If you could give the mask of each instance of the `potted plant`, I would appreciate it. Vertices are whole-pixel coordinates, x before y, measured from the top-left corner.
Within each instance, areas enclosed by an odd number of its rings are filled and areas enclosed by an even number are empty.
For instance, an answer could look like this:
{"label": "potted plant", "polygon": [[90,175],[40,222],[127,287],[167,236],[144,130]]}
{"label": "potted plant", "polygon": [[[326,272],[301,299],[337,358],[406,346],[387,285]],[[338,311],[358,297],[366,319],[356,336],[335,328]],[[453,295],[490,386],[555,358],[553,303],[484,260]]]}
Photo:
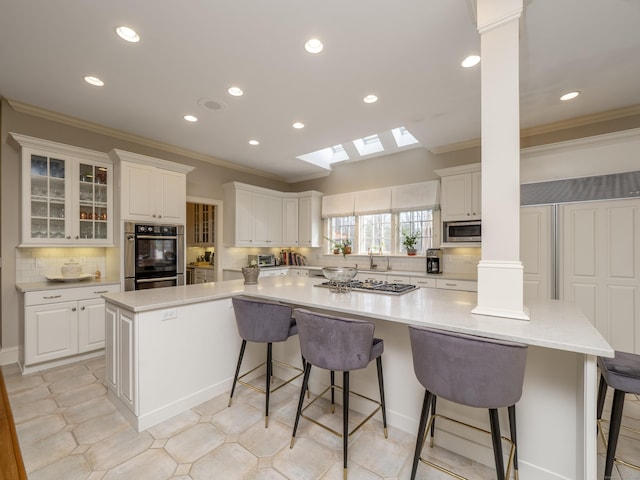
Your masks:
{"label": "potted plant", "polygon": [[242,272],[244,279],[244,283],[249,285],[258,283],[258,279],[260,271],[259,266],[255,260],[252,260],[250,265],[242,267]]}
{"label": "potted plant", "polygon": [[338,254],[343,251],[344,246],[342,242],[343,241],[335,240],[331,239],[327,237],[323,237],[332,245],[331,247],[333,251],[333,254]]}
{"label": "potted plant", "polygon": [[350,239],[345,239],[342,244],[342,250],[343,256],[347,255],[352,253],[352,244]]}
{"label": "potted plant", "polygon": [[417,252],[415,246],[420,236],[420,232],[418,231],[412,233],[408,233],[405,231],[402,232],[403,239],[402,244],[406,248],[408,256],[414,256]]}

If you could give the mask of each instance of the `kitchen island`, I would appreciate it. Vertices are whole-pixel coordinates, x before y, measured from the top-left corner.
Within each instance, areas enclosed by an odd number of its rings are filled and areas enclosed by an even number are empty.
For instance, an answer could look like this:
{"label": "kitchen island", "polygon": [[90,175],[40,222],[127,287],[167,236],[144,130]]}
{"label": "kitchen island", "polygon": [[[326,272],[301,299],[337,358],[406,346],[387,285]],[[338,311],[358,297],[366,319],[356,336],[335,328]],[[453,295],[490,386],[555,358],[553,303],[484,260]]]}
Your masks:
{"label": "kitchen island", "polygon": [[[385,340],[384,367],[389,424],[415,435],[423,391],[414,374],[406,324],[415,324],[495,338],[518,341],[530,345],[522,399],[518,404],[519,465],[523,478],[548,479],[595,479],[596,469],[595,398],[597,379],[596,356],[613,356],[613,350],[582,314],[572,306],[556,301],[528,305],[532,320],[524,321],[470,314],[476,303],[476,293],[422,288],[400,296],[360,292],[340,294],[313,286],[323,279],[284,276],[261,279],[259,285],[246,285],[240,280],[105,295],[107,324],[107,364],[106,377],[110,398],[138,430],[143,430],[213,397],[229,391],[240,343],[230,298],[240,293],[293,305],[374,320],[377,335]],[[490,441],[453,428],[438,432],[436,442],[443,447],[488,465],[493,465]],[[486,412],[441,401],[438,410],[465,421],[486,426]],[[377,386],[374,368],[356,372],[352,377],[353,389],[374,397]],[[298,339],[294,337],[274,347],[274,356],[289,363],[299,363]],[[263,361],[264,353],[258,344],[246,349],[247,365]],[[329,381],[320,371],[311,378],[311,389],[317,392]],[[502,425],[509,425],[503,416]]]}

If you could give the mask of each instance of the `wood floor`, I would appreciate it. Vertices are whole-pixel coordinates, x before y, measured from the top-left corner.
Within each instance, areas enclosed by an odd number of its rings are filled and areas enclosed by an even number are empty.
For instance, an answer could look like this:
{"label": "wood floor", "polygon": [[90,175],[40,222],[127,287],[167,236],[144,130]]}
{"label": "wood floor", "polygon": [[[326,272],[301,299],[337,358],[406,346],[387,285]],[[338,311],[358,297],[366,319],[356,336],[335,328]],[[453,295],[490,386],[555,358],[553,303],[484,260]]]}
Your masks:
{"label": "wood floor", "polygon": [[27,478],[19,446],[11,409],[2,373],[2,369],[0,367],[0,479],[7,480],[26,480]]}

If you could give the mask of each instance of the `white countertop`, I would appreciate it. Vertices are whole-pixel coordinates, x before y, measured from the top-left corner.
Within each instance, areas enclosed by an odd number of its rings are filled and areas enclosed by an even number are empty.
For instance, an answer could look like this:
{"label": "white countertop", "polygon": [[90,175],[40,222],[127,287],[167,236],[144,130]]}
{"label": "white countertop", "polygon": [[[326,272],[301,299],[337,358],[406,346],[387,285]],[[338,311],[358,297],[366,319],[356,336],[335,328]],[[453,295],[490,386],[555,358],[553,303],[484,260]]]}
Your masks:
{"label": "white countertop", "polygon": [[528,305],[532,320],[526,321],[472,314],[471,310],[476,306],[477,293],[424,288],[420,288],[400,296],[355,291],[347,294],[332,293],[329,289],[313,287],[325,279],[290,276],[277,276],[261,279],[257,285],[244,285],[243,280],[239,280],[107,294],[103,295],[108,301],[137,313],[163,309],[226,298],[243,293],[262,298],[280,301],[298,306],[319,309],[404,324],[417,324],[494,338],[511,340],[542,347],[598,356],[613,357],[613,350],[583,314],[574,306],[564,302],[553,300]]}
{"label": "white countertop", "polygon": [[88,279],[77,281],[47,281],[24,283],[20,283],[16,284],[16,289],[22,293],[34,291],[40,291],[58,289],[75,288],[79,287],[103,285],[111,285],[120,283],[119,279],[107,278],[102,278],[98,280],[94,278],[88,278]]}

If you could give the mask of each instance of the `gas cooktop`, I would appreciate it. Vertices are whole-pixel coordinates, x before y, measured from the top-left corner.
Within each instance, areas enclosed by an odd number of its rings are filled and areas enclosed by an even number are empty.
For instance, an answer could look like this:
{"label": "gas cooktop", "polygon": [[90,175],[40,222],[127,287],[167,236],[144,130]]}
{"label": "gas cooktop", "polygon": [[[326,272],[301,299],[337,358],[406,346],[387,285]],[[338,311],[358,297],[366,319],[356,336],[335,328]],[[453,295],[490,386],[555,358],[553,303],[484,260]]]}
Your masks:
{"label": "gas cooktop", "polygon": [[393,295],[403,295],[420,287],[411,284],[389,283],[382,281],[368,281],[352,280],[347,282],[337,282],[329,281],[314,285],[320,287],[329,288],[339,292],[347,292],[352,290],[359,291],[363,291]]}

